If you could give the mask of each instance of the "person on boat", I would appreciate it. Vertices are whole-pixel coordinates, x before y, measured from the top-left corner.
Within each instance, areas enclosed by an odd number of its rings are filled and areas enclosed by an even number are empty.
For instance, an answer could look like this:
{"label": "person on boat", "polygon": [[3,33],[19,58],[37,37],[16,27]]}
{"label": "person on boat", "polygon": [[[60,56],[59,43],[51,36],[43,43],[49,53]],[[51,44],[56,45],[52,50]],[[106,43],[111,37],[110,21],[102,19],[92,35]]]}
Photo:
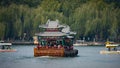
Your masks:
{"label": "person on boat", "polygon": [[62,45],[58,45],[58,49],[61,49],[62,47]]}
{"label": "person on boat", "polygon": [[71,42],[72,41],[68,38],[66,39],[65,40],[65,46],[66,44],[65,48],[68,50],[69,50],[71,45],[72,45]]}
{"label": "person on boat", "polygon": [[47,45],[50,46],[50,42],[48,40]]}
{"label": "person on boat", "polygon": [[40,49],[40,44],[38,42],[37,48]]}
{"label": "person on boat", "polygon": [[8,44],[7,49],[11,49],[11,48]]}
{"label": "person on boat", "polygon": [[53,43],[54,48],[58,48],[57,47],[56,43]]}
{"label": "person on boat", "polygon": [[5,49],[5,46],[3,44],[2,49]]}

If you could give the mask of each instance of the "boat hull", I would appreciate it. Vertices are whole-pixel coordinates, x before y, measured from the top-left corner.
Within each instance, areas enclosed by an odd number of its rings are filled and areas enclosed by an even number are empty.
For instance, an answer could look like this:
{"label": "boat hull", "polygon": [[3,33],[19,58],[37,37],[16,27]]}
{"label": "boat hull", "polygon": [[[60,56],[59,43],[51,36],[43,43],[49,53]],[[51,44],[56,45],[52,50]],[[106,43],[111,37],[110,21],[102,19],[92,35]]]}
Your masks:
{"label": "boat hull", "polygon": [[77,56],[78,52],[79,51],[75,49],[73,50],[65,50],[64,55],[64,57],[73,57]]}
{"label": "boat hull", "polygon": [[37,49],[39,48],[34,48],[34,55],[35,57],[40,56],[58,56],[63,57],[64,55],[64,49],[60,49],[52,48],[41,48]]}
{"label": "boat hull", "polygon": [[34,48],[34,55],[35,57],[44,56],[48,56],[61,57],[72,57],[77,55],[78,54],[78,50],[66,50],[63,48],[57,49],[59,48],[41,48],[37,49],[39,48]]}
{"label": "boat hull", "polygon": [[109,51],[104,50],[100,51],[100,54],[120,54],[120,51]]}
{"label": "boat hull", "polygon": [[14,49],[0,49],[0,52],[16,52],[18,50]]}

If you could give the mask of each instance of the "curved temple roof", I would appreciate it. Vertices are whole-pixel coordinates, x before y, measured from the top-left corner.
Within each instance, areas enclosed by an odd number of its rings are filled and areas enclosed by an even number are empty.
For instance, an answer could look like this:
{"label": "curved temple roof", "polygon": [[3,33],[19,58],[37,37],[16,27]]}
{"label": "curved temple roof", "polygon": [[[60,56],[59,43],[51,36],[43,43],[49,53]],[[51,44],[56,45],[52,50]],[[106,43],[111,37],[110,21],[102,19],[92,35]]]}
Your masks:
{"label": "curved temple roof", "polygon": [[58,32],[40,32],[42,33],[37,33],[34,35],[41,36],[63,36],[68,35],[66,33]]}
{"label": "curved temple roof", "polygon": [[60,25],[58,20],[54,21],[51,21],[49,19],[45,25],[41,25],[38,27],[45,28],[62,28],[61,32],[57,31],[59,32],[56,32],[52,31],[54,32],[49,32],[45,31],[45,32],[36,33],[35,35],[40,36],[67,36],[71,34],[74,34],[75,36],[76,32],[72,32],[70,31],[70,27],[67,25]]}
{"label": "curved temple roof", "polygon": [[57,28],[66,27],[66,25],[60,25],[58,20],[54,21],[52,21],[48,20],[46,24],[42,25],[39,25],[39,27],[44,28]]}

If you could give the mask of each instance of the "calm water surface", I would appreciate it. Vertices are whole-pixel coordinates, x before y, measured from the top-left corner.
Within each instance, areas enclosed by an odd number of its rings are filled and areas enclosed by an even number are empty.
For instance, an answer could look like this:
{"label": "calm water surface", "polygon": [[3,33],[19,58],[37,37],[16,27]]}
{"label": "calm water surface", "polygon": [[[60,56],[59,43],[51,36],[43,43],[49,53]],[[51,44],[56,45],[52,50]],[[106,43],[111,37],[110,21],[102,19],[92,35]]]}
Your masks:
{"label": "calm water surface", "polygon": [[79,52],[78,57],[70,57],[72,58],[68,57],[67,58],[65,57],[34,57],[33,54],[33,50],[34,46],[30,45],[32,46],[26,45],[27,46],[17,45],[17,46],[13,46],[13,48],[17,49],[17,52],[12,52],[6,53],[8,52],[4,53],[6,52],[2,53],[0,53],[0,68],[120,68],[120,55],[102,55],[98,52],[101,50],[104,50],[105,49],[104,46],[88,46],[74,47],[79,50]]}

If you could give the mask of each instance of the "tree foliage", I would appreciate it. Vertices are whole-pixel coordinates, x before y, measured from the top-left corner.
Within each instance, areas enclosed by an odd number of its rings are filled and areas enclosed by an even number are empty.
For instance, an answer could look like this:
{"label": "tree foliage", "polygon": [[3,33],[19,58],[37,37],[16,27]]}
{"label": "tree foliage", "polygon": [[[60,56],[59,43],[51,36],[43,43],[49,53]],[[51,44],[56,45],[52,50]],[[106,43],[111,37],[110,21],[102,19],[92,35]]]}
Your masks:
{"label": "tree foliage", "polygon": [[33,37],[35,33],[40,31],[38,26],[41,24],[45,24],[48,19],[55,20],[57,19],[61,22],[59,23],[67,24],[72,28],[70,29],[77,32],[76,38],[79,39],[84,37],[87,38],[85,39],[90,38],[90,40],[96,39],[96,41],[102,41],[108,39],[116,41],[120,41],[120,18],[120,1],[118,0],[112,1],[114,0],[1,0],[0,3],[0,39],[6,39],[4,40],[10,39],[15,40],[20,39],[18,40],[25,38],[24,39],[28,40]]}

